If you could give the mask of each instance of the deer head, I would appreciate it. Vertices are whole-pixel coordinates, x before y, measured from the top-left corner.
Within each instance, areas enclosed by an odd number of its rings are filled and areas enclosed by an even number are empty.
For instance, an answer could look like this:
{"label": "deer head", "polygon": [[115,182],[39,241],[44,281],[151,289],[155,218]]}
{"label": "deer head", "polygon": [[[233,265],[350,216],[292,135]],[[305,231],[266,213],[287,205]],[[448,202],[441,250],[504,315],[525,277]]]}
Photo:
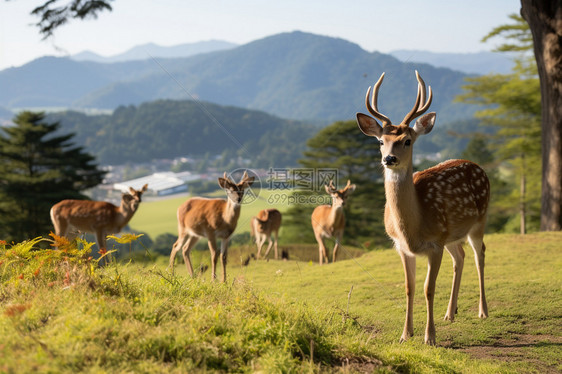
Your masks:
{"label": "deer head", "polygon": [[222,179],[220,176],[218,179],[219,186],[224,189],[226,193],[228,198],[232,203],[236,204],[240,204],[244,196],[245,189],[249,188],[253,183],[256,177],[249,177],[246,171],[245,171],[239,183],[236,183],[227,176],[225,171]]}
{"label": "deer head", "polygon": [[[366,97],[366,106],[368,110],[375,118],[369,116],[361,113],[357,113],[357,120],[359,127],[364,134],[369,136],[376,137],[379,141],[381,146],[382,162],[385,168],[392,169],[406,169],[412,165],[412,147],[418,136],[426,134],[432,130],[437,114],[433,112],[423,115],[429,107],[432,101],[432,94],[431,87],[428,88],[428,97],[426,102],[426,92],[425,83],[417,71],[415,72],[418,83],[417,97],[413,107],[399,125],[393,125],[388,117],[380,113],[377,106],[378,91],[385,75],[384,72],[373,87],[372,101],[369,101],[371,94],[371,87],[367,90]],[[413,127],[409,126],[410,122],[419,116]],[[378,123],[376,119],[382,122],[382,126]]]}
{"label": "deer head", "polygon": [[328,185],[325,185],[325,189],[328,194],[332,197],[332,206],[337,207],[335,208],[345,206],[345,204],[349,194],[350,194],[355,190],[356,186],[355,184],[351,184],[350,180],[347,181],[347,185],[341,190],[337,190],[333,183],[332,179]]}
{"label": "deer head", "polygon": [[129,211],[134,212],[137,210],[139,205],[141,201],[142,195],[147,189],[148,185],[146,183],[140,190],[136,190],[130,187],[128,193],[122,194],[122,206]]}

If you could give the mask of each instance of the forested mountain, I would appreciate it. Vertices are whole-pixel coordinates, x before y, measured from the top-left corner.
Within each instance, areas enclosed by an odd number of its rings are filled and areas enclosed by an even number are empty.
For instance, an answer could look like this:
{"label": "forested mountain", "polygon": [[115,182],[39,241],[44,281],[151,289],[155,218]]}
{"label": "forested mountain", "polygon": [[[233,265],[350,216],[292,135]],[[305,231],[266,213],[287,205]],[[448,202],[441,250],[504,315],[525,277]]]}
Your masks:
{"label": "forested mountain", "polygon": [[432,107],[444,122],[470,117],[475,108],[452,101],[460,91],[465,74],[420,63],[404,63],[391,56],[376,52],[370,53],[345,40],[300,32],[276,34],[232,49],[182,58],[148,60],[105,64],[50,57],[39,59],[21,67],[0,71],[0,105],[9,108],[34,107],[97,108],[114,109],[121,105],[138,105],[144,102],[162,99],[184,100],[194,98],[223,105],[262,110],[284,118],[313,120],[325,123],[354,118],[355,112],[364,110],[364,97],[367,87],[375,82],[384,70],[387,74],[381,92],[380,109],[396,121],[400,120],[413,104],[417,86],[413,70],[417,68],[436,93]]}
{"label": "forested mountain", "polygon": [[287,166],[296,165],[296,160],[300,158],[307,139],[318,130],[314,126],[279,118],[263,112],[191,101],[162,100],[137,106],[123,106],[118,108],[110,115],[88,115],[72,111],[53,113],[48,116],[48,121],[60,121],[62,133],[76,133],[75,142],[85,146],[87,151],[95,155],[99,163],[114,165],[128,163],[148,162],[154,159],[194,155],[214,155],[226,153],[233,156],[251,160],[253,167]]}

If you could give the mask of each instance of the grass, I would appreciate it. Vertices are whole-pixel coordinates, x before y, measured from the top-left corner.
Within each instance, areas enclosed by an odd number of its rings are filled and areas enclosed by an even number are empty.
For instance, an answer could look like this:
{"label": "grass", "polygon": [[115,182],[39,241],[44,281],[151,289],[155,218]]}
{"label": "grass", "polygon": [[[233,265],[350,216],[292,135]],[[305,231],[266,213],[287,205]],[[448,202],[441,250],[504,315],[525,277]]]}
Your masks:
{"label": "grass", "polygon": [[[0,372],[334,372],[553,373],[561,371],[562,343],[562,289],[560,245],[562,232],[526,235],[487,235],[486,286],[490,317],[485,320],[478,319],[478,288],[472,252],[468,250],[459,298],[459,312],[454,323],[436,319],[437,347],[424,346],[425,304],[422,285],[426,269],[425,261],[418,259],[416,300],[414,314],[415,336],[403,344],[398,344],[405,313],[402,267],[398,255],[390,250],[371,252],[359,257],[357,251],[346,248],[348,259],[324,266],[293,259],[317,252],[314,247],[288,246],[291,261],[253,261],[243,267],[237,259],[247,253],[244,248],[231,248],[227,284],[210,282],[208,272],[195,279],[188,279],[182,265],[173,277],[165,269],[166,259],[116,264],[100,268],[81,252],[51,253],[0,245]],[[445,316],[452,278],[451,259],[445,255],[437,283],[435,305],[436,316]],[[201,262],[208,257],[208,252],[200,252]]]}
{"label": "grass", "polygon": [[[144,232],[154,239],[159,235],[166,233],[177,235],[177,218],[176,216],[177,208],[191,196],[184,195],[167,199],[160,199],[152,201],[144,201],[130,222],[130,225],[133,231]],[[275,208],[283,212],[287,210],[288,206],[285,200],[278,197],[282,195],[284,196],[289,193],[284,190],[275,190],[261,189],[257,200],[246,204],[242,204],[241,213],[235,234],[237,234],[250,231],[250,219],[263,209]],[[218,198],[225,198],[224,192],[221,190],[205,195],[205,197]]]}

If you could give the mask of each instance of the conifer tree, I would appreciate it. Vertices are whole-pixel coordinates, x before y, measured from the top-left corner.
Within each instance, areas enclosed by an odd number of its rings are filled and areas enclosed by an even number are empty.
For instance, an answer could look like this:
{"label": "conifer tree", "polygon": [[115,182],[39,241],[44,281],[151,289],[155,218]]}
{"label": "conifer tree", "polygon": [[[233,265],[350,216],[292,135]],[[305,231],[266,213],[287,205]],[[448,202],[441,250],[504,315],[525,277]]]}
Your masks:
{"label": "conifer tree", "polygon": [[84,199],[82,191],[100,184],[106,172],[100,171],[94,161],[94,157],[84,152],[82,147],[75,146],[71,141],[75,134],[61,135],[57,133],[60,123],[46,123],[44,113],[25,111],[17,115],[14,119],[15,126],[5,127],[0,132],[0,192],[0,239],[20,241],[47,234],[52,230],[49,214],[50,207],[58,201],[69,198]]}
{"label": "conifer tree", "polygon": [[[343,187],[348,179],[358,187],[350,197],[345,208],[346,222],[343,241],[352,245],[359,246],[386,242],[386,235],[384,230],[383,217],[385,196],[380,161],[381,157],[378,142],[375,138],[367,137],[359,130],[355,121],[337,122],[321,130],[307,142],[307,149],[299,163],[306,169],[317,171],[328,169],[337,169],[337,182],[339,188]],[[315,204],[294,204],[288,209],[284,223],[288,232],[297,241],[303,241],[314,242],[310,219]],[[327,196],[323,184],[330,182],[321,180],[314,183],[316,187],[314,191],[308,191],[310,196]],[[306,191],[297,191],[300,195]]]}

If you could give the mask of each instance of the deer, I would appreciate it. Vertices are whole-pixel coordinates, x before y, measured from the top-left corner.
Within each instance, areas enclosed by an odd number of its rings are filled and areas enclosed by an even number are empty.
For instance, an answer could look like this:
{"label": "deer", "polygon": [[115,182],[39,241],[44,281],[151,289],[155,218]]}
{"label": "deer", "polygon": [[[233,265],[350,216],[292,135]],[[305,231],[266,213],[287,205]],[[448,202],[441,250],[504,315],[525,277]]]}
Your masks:
{"label": "deer", "polygon": [[241,204],[246,190],[253,184],[255,177],[249,177],[246,170],[238,184],[228,177],[225,172],[223,177],[218,177],[218,184],[227,193],[227,199],[195,197],[189,199],[180,206],[177,211],[178,229],[178,239],[174,244],[171,252],[169,266],[173,274],[174,268],[174,262],[177,252],[182,248],[182,253],[189,275],[194,276],[190,255],[191,250],[201,237],[207,237],[211,258],[211,279],[216,281],[216,267],[219,255],[216,243],[217,239],[221,239],[220,255],[222,267],[222,282],[226,282],[226,275],[227,255],[229,240],[237,225],[241,210]]}
{"label": "deer", "polygon": [[61,201],[53,206],[50,211],[51,220],[55,230],[55,235],[67,237],[71,241],[77,236],[77,230],[95,234],[97,244],[100,250],[106,250],[106,239],[107,235],[118,233],[128,224],[139,207],[143,193],[147,190],[148,186],[146,183],[140,190],[136,190],[130,187],[128,193],[122,193],[120,206],[118,207],[111,203],[102,201],[80,200],[73,200],[69,199]]}
{"label": "deer", "polygon": [[332,197],[332,205],[320,205],[315,208],[311,216],[312,227],[314,234],[319,246],[319,264],[322,265],[324,261],[328,264],[329,260],[324,242],[324,238],[334,238],[335,240],[332,257],[332,262],[336,262],[338,249],[339,249],[345,226],[345,220],[344,207],[349,196],[356,188],[356,184],[351,184],[350,180],[347,181],[347,185],[342,189],[338,190],[334,185],[331,179],[329,184],[324,186],[326,191]]}
{"label": "deer", "polygon": [[[399,125],[393,125],[390,119],[379,112],[377,104],[378,92],[384,77],[384,72],[374,86],[370,103],[371,87],[367,90],[365,102],[367,109],[373,117],[360,113],[356,116],[359,128],[365,135],[377,138],[380,143],[386,200],[384,215],[385,229],[400,256],[405,274],[406,318],[400,343],[413,336],[413,306],[415,290],[415,270],[416,256],[425,256],[428,260],[428,271],[424,286],[427,312],[427,319],[424,339],[426,344],[435,346],[436,338],[433,309],[436,279],[440,268],[444,247],[452,258],[454,274],[450,299],[444,320],[453,321],[457,310],[457,302],[465,254],[461,244],[467,239],[474,252],[479,282],[479,318],[486,318],[488,314],[484,285],[485,244],[483,239],[490,196],[490,185],[487,175],[479,165],[467,160],[448,160],[428,169],[414,173],[412,161],[413,146],[418,137],[430,133],[435,123],[436,112],[426,113],[432,101],[432,92],[429,86],[427,101],[425,83],[416,70],[415,74],[418,82],[417,96],[413,107]],[[413,127],[408,124],[418,117]]]}
{"label": "deer", "polygon": [[[253,217],[250,224],[251,226],[251,236],[256,236],[257,252],[256,258],[259,259],[261,254],[261,250],[267,238],[269,242],[264,257],[266,259],[272,247],[274,247],[274,254],[276,261],[278,258],[278,232],[281,225],[282,215],[277,209],[264,209],[259,212],[257,216]],[[272,235],[274,236],[274,240],[272,240]]]}

